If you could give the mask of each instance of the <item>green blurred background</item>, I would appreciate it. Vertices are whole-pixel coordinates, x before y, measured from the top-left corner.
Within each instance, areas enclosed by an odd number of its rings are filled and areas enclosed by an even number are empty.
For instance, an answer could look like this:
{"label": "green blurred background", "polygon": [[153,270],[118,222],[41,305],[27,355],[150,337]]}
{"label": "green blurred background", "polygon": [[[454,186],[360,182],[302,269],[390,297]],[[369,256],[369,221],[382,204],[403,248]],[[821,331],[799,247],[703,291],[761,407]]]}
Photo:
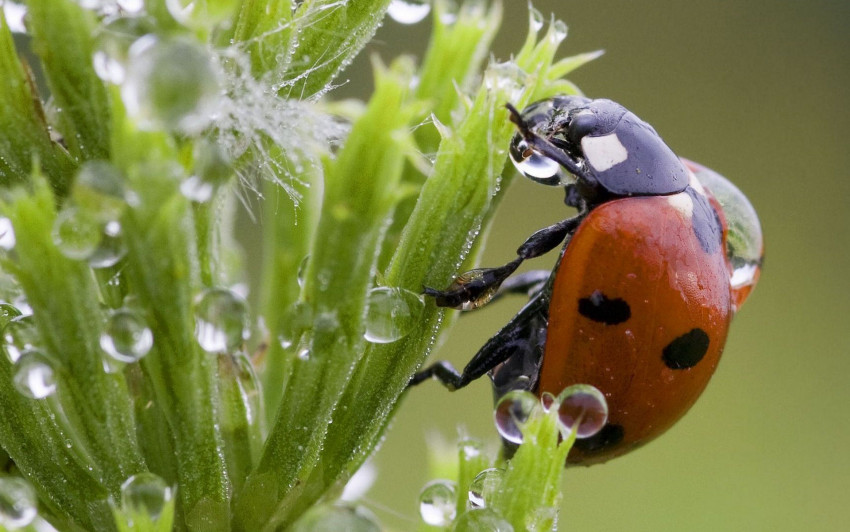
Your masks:
{"label": "green blurred background", "polygon": [[[571,77],[589,96],[615,99],[655,126],[675,151],[725,174],[747,194],[760,214],[767,242],[767,261],[760,285],[734,321],[722,363],[703,397],[679,424],[648,447],[604,465],[566,471],[560,530],[746,530],[850,530],[850,263],[850,160],[847,137],[850,132],[850,4],[846,0],[689,2],[666,1],[536,0],[535,6],[564,20],[571,27],[563,55],[603,48],[607,54]],[[429,435],[436,433],[453,442],[459,434],[478,436],[496,445],[489,384],[484,380],[453,394],[430,382],[409,393],[375,461],[381,473],[367,500],[385,525],[399,531],[417,528],[417,493],[426,479],[423,466]],[[514,248],[533,231],[566,216],[560,192],[517,179],[507,192],[489,237],[483,263],[496,266],[513,257]],[[342,77],[350,80],[337,96],[367,96],[371,81],[367,56],[377,52],[385,61],[402,51],[421,56],[430,24],[403,26],[388,20],[364,55]],[[513,299],[465,317],[434,356],[448,359],[460,366],[523,304]],[[495,45],[495,55],[503,59],[520,46],[527,29],[526,1],[505,0],[505,22]],[[550,268],[554,255],[535,260],[532,267]]]}

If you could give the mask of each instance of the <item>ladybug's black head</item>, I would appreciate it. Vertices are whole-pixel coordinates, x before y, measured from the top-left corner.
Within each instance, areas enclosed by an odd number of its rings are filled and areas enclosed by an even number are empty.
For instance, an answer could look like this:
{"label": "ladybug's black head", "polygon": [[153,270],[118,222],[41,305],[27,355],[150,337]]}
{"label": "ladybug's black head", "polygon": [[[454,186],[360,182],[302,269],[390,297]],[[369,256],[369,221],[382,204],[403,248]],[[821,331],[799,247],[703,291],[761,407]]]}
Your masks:
{"label": "ladybug's black head", "polygon": [[569,173],[577,179],[578,189],[591,200],[597,198],[642,195],[663,195],[681,192],[688,185],[689,173],[679,159],[663,141],[652,127],[619,104],[605,99],[592,100],[575,96],[560,96],[529,105],[520,115],[512,117],[520,129],[511,141],[510,152],[513,162],[522,173],[533,180],[550,185],[568,184],[571,180]]}

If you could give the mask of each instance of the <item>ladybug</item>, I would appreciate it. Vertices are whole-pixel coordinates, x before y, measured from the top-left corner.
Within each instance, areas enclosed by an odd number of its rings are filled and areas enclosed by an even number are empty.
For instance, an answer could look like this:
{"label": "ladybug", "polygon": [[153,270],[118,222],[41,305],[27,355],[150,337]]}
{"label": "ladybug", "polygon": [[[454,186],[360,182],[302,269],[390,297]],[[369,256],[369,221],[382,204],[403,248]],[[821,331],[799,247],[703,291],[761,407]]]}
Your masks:
{"label": "ladybug", "polygon": [[[504,293],[527,293],[531,299],[508,324],[490,339],[460,373],[447,362],[438,362],[412,376],[411,385],[433,377],[453,391],[488,373],[497,399],[513,389],[557,395],[571,384],[591,384],[605,395],[609,411],[607,423],[596,435],[575,441],[567,463],[588,465],[603,462],[639,447],[666,431],[691,407],[706,386],[720,359],[732,316],[742,304],[759,277],[763,253],[761,229],[757,217],[746,197],[725,178],[706,168],[676,156],[651,126],[613,100],[561,96],[531,104],[521,113],[508,104],[517,131],[510,144],[510,156],[521,174],[542,184],[565,188],[565,205],[576,208],[578,214],[534,233],[518,249],[516,259],[500,267],[476,269],[462,274],[445,290],[424,289],[439,306],[473,310]],[[560,246],[566,242],[552,272],[531,272],[508,279],[522,262]]]}

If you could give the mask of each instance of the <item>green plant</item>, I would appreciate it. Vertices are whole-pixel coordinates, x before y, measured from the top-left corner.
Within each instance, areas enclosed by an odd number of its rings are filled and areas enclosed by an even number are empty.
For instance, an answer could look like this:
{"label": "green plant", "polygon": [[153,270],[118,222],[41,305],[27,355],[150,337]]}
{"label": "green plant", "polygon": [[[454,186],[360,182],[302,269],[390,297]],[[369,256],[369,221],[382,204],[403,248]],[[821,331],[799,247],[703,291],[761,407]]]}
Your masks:
{"label": "green plant", "polygon": [[[2,323],[7,355],[0,358],[0,441],[11,478],[24,477],[34,489],[40,516],[62,530],[269,530],[288,528],[317,503],[331,501],[375,447],[399,405],[408,379],[452,320],[443,311],[415,296],[423,284],[441,286],[476,259],[480,238],[512,172],[503,172],[512,128],[504,107],[577,90],[561,77],[595,56],[589,54],[553,61],[566,28],[555,20],[541,36],[542,17],[534,11],[528,39],[510,62],[483,64],[500,19],[499,3],[468,2],[450,23],[445,2],[437,2],[431,44],[419,68],[406,56],[386,66],[374,59],[375,90],[366,104],[324,101],[335,77],[373,35],[390,0],[241,0],[148,0],[138,13],[134,2],[93,2],[94,11],[70,0],[28,0],[27,29],[50,95],[44,103],[4,21],[0,16],[0,218]],[[260,282],[246,302],[233,287],[250,279],[231,231],[240,199],[264,222]]]}

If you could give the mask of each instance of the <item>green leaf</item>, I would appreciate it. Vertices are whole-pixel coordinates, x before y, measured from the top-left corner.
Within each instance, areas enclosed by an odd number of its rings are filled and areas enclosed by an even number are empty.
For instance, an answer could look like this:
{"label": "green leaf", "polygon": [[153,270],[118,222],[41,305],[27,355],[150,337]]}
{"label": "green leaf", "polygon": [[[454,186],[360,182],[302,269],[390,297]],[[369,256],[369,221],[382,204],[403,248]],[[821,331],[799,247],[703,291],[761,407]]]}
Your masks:
{"label": "green leaf", "polygon": [[33,159],[37,159],[41,168],[47,176],[56,193],[61,196],[67,192],[74,164],[64,151],[50,139],[41,104],[29,73],[20,62],[4,15],[0,12],[0,83],[0,187],[29,182]]}
{"label": "green leaf", "polygon": [[[257,472],[273,472],[277,485],[278,499],[282,499],[271,521],[248,510],[251,500],[238,507],[245,529],[273,529],[295,520],[327,487],[310,479],[311,472],[328,465],[320,462],[323,437],[347,381],[351,376],[350,369],[363,354],[364,310],[383,227],[397,197],[393,191],[400,178],[403,159],[402,145],[407,141],[407,123],[414,111],[403,105],[412,73],[410,62],[399,60],[388,70],[377,67],[375,92],[366,111],[354,125],[347,142],[335,160],[326,162],[324,194],[320,216],[306,274],[303,299],[312,310],[313,327],[302,339],[299,349],[309,351],[309,355],[295,362]],[[257,474],[248,484],[266,483],[268,478]],[[246,492],[255,488],[248,485]]]}
{"label": "green leaf", "polygon": [[279,93],[286,97],[303,99],[320,93],[328,89],[339,72],[349,64],[371,38],[381,23],[390,0],[361,0],[350,2],[340,2],[336,0],[305,0],[299,4],[293,17],[288,50],[285,63],[275,71],[273,82],[281,87]]}
{"label": "green leaf", "polygon": [[108,95],[103,83],[96,75],[93,65],[94,42],[93,37],[95,27],[92,14],[71,0],[28,0],[28,25],[33,35],[33,49],[39,56],[59,116],[59,128],[72,155],[79,160],[105,159],[109,156],[110,122]]}

